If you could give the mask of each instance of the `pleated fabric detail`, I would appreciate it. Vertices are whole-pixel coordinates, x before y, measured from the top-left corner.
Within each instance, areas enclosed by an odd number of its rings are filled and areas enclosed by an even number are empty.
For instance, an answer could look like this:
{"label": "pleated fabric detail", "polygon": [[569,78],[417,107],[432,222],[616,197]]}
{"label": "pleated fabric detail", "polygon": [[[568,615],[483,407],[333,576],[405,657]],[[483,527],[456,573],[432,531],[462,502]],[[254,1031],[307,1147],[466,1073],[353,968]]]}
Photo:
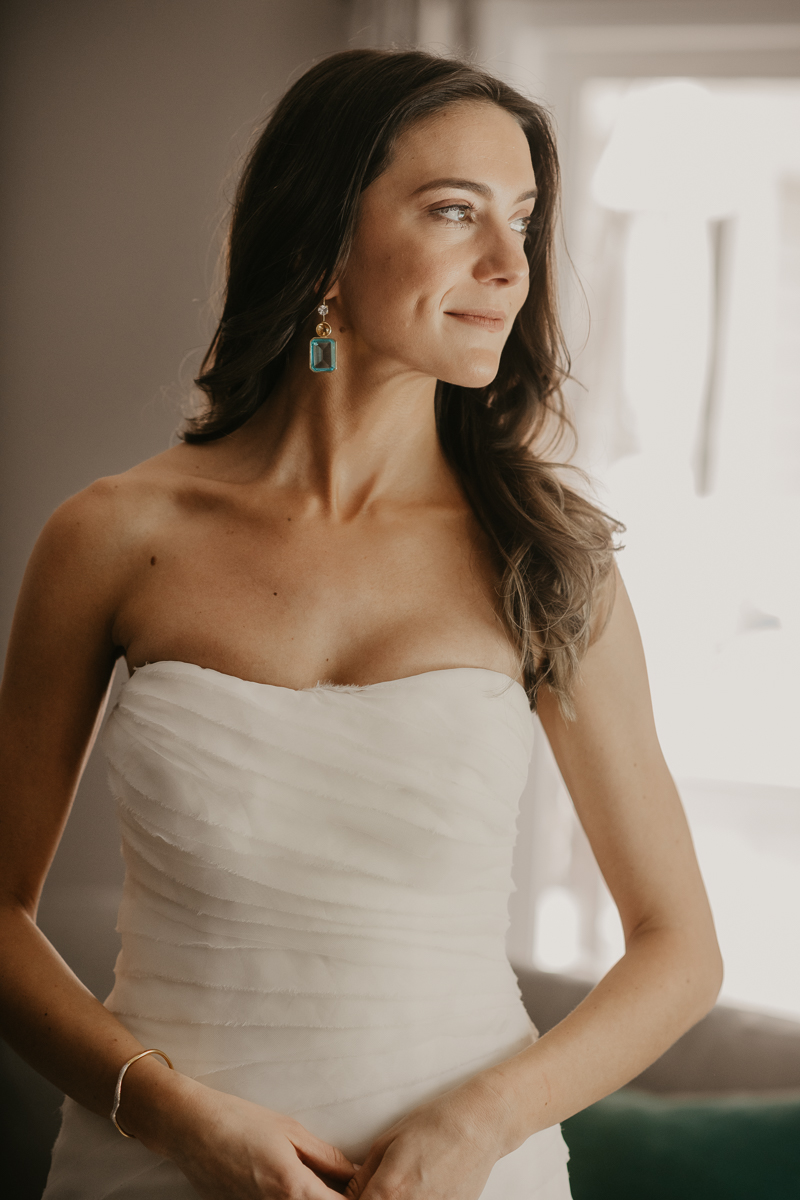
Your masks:
{"label": "pleated fabric detail", "polygon": [[[143,1043],[167,1050],[178,1069],[217,1088],[289,1114],[359,1161],[376,1135],[411,1108],[527,1046],[535,1035],[504,952],[517,812],[531,753],[532,723],[525,691],[502,674],[475,668],[443,670],[361,688],[323,686],[300,691],[246,681],[187,663],[161,662],[138,669],[126,684],[103,733],[112,787],[118,802],[126,876],[118,924],[122,945],[108,1006]],[[95,1171],[100,1191],[83,1185],[81,1198],[160,1196],[193,1196],[183,1176],[69,1101],[46,1198],[66,1200],[81,1169]],[[538,1134],[496,1166],[483,1196],[514,1199],[568,1195],[565,1147],[557,1127]]]}

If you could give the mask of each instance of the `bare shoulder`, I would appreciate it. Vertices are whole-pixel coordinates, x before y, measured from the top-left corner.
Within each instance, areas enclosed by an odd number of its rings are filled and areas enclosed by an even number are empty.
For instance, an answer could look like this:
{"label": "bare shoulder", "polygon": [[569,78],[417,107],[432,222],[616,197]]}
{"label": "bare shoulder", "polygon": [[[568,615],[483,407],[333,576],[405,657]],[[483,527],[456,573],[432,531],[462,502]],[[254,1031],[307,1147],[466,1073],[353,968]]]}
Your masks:
{"label": "bare shoulder", "polygon": [[612,560],[610,568],[598,583],[594,593],[591,618],[590,646],[595,644],[605,632],[618,601],[623,608],[627,602],[627,594],[616,561]]}
{"label": "bare shoulder", "polygon": [[77,569],[88,568],[99,570],[121,564],[171,518],[187,489],[191,489],[193,478],[200,480],[203,472],[196,470],[198,457],[191,448],[180,445],[172,448],[120,474],[100,478],[61,504],[46,523],[36,549],[51,554],[57,559],[68,558]]}
{"label": "bare shoulder", "polygon": [[36,543],[25,574],[17,608],[15,635],[47,628],[58,632],[61,647],[68,630],[70,642],[82,640],[78,630],[94,629],[94,636],[110,645],[115,617],[153,540],[172,525],[187,490],[203,486],[201,471],[192,448],[177,446],[123,473],[101,478],[63,502],[47,521]]}
{"label": "bare shoulder", "polygon": [[573,698],[576,716],[574,721],[564,720],[553,697],[545,688],[540,705],[540,715],[551,742],[557,742],[564,748],[590,745],[604,756],[626,736],[655,750],[657,745],[645,658],[637,622],[625,585],[615,564],[610,579],[605,582],[594,625],[591,643],[582,660]]}

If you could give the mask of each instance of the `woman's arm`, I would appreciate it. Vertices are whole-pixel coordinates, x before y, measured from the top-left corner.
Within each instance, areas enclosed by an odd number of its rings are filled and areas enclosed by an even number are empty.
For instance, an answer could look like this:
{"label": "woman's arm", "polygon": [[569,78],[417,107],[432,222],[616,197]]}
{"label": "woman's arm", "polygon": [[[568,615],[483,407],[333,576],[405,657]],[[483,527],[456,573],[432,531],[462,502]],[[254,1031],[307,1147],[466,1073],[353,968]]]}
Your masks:
{"label": "woman's arm", "polygon": [[[633,610],[619,578],[610,618],[585,657],[575,699],[576,721],[566,722],[551,694],[541,696],[540,718],[602,872],[620,912],[626,944],[625,954],[570,1016],[525,1050],[412,1114],[377,1142],[347,1194],[370,1200],[418,1200],[429,1191],[415,1190],[414,1177],[426,1177],[431,1196],[478,1197],[492,1164],[537,1131],[562,1121],[634,1078],[712,1007],[721,985],[722,966],[711,915],[682,807],[656,737],[643,652]],[[441,1174],[440,1192],[433,1185]],[[464,1185],[451,1185],[460,1176]]]}
{"label": "woman's arm", "polygon": [[[110,481],[98,483],[63,506],[47,524],[28,566],[16,611],[0,699],[0,1032],[24,1059],[80,1104],[105,1117],[110,1113],[117,1074],[123,1062],[145,1048],[81,983],[35,925],[39,897],[101,719],[118,650],[112,633],[120,599],[135,583],[147,542],[141,538],[143,496],[126,494],[126,484]],[[153,1151],[174,1158],[202,1196],[250,1199],[296,1195],[321,1200],[334,1194],[305,1164],[345,1181],[353,1168],[339,1151],[311,1135],[294,1121],[194,1082],[150,1056],[136,1063],[126,1075],[119,1122]]]}
{"label": "woman's arm", "polygon": [[620,914],[625,938],[625,954],[573,1013],[526,1051],[499,1067],[491,1078],[512,1106],[520,1122],[515,1138],[561,1121],[632,1079],[713,1007],[722,981],[722,964],[710,910],[683,809],[657,740],[641,641],[626,589],[619,578],[609,624],[586,655],[575,699],[577,720],[565,722],[550,694],[542,697],[539,714],[575,807]]}
{"label": "woman's arm", "polygon": [[135,1053],[136,1041],[80,983],[35,926],[38,900],[103,711],[116,656],[111,630],[116,601],[115,578],[119,564],[98,523],[96,510],[104,506],[100,486],[59,509],[45,528],[28,565],[14,619],[0,695],[0,1013],[3,1036],[41,1073],[95,1112],[106,1111],[108,1080],[115,1064]]}

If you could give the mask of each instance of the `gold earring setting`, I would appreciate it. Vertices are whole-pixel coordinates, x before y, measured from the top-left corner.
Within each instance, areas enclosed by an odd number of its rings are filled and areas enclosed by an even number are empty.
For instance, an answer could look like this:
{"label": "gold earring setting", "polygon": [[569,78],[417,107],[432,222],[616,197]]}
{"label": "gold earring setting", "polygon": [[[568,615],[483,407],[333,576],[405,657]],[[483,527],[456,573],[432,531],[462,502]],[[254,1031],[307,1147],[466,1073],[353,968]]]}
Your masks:
{"label": "gold earring setting", "polygon": [[332,329],[325,319],[328,312],[328,307],[324,300],[317,310],[322,320],[316,327],[316,336],[311,338],[309,346],[309,365],[311,370],[316,373],[328,372],[336,370],[336,340],[331,337]]}

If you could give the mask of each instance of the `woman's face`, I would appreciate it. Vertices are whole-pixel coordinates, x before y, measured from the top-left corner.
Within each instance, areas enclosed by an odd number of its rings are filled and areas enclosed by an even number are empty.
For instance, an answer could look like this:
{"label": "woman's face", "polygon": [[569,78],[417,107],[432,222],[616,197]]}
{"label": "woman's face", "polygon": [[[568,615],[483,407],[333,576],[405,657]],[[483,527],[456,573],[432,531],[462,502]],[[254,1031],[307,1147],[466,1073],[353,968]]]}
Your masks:
{"label": "woman's face", "polygon": [[501,351],[528,290],[529,270],[524,248],[526,226],[533,210],[536,184],[527,139],[510,114],[488,101],[456,104],[412,126],[399,139],[390,165],[363,193],[352,254],[341,277],[330,293],[338,298],[332,313],[355,352],[366,352],[374,364],[381,358],[389,365],[464,386],[481,387],[491,382],[497,373]]}

